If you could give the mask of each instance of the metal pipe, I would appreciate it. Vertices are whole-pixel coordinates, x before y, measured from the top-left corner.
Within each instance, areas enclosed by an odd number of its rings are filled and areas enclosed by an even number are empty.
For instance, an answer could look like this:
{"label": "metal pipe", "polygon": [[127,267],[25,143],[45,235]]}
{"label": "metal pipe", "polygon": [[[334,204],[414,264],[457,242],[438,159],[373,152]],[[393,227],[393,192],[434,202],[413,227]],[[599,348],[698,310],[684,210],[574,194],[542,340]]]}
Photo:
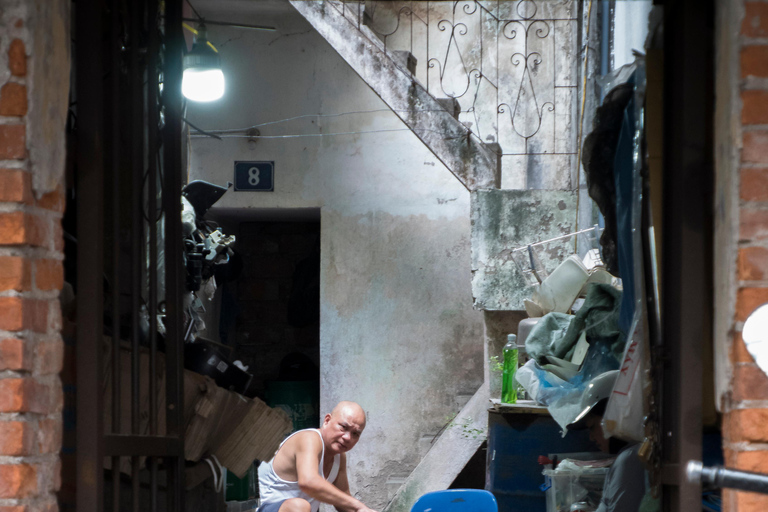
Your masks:
{"label": "metal pipe", "polygon": [[687,478],[690,483],[699,484],[721,488],[729,488],[758,493],[768,494],[768,475],[764,474],[730,469],[718,466],[706,467],[700,461],[690,460],[686,468],[686,474]]}
{"label": "metal pipe", "polygon": [[131,190],[130,218],[131,226],[131,256],[130,260],[131,308],[131,434],[136,435],[140,433],[140,340],[139,315],[141,304],[141,255],[143,244],[141,238],[141,213],[142,207],[141,180],[143,164],[143,118],[142,75],[139,63],[140,19],[139,8],[140,2],[129,2],[130,21],[129,36],[129,72],[130,130],[129,139],[130,149],[129,166]]}
{"label": "metal pipe", "polygon": [[[600,75],[605,75],[611,70],[609,69],[610,63],[610,0],[601,0],[601,23],[600,46],[601,57],[600,70]],[[601,96],[604,97],[606,91],[601,91]]]}
{"label": "metal pipe", "polygon": [[104,176],[105,172],[104,145],[104,56],[103,51],[104,3],[94,0],[84,0],[78,3],[76,11],[76,93],[78,121],[77,138],[77,179],[78,187],[77,210],[77,302],[78,322],[76,352],[77,374],[77,485],[76,510],[101,512],[104,507],[102,468],[103,464],[103,398],[102,394],[104,229]]}
{"label": "metal pipe", "polygon": [[[112,327],[111,362],[112,384],[112,434],[121,434],[121,356],[120,288],[121,284],[120,275],[120,228],[121,206],[120,196],[121,166],[122,160],[119,156],[120,148],[122,102],[120,100],[121,61],[120,52],[121,44],[120,37],[119,0],[113,0],[111,7],[110,51],[111,59],[111,70],[110,74],[111,84],[111,111],[110,164],[112,175],[111,198],[112,221],[111,225],[112,237],[112,287],[111,292],[112,312],[111,321]],[[112,510],[116,512],[120,511],[120,474],[121,457],[113,456],[111,464]]]}
{"label": "metal pipe", "polygon": [[[166,36],[163,101],[166,122],[163,131],[164,171],[163,204],[165,227],[166,301],[166,431],[168,436],[176,437],[183,442],[184,432],[183,412],[182,329],[181,325],[183,288],[181,210],[179,196],[182,184],[181,149],[182,101],[181,92],[183,36],[181,29],[182,8],[181,0],[166,0],[165,32]],[[184,511],[184,459],[183,455],[168,459],[168,511]]]}
{"label": "metal pipe", "polygon": [[[157,167],[159,147],[159,114],[157,105],[159,88],[158,59],[158,24],[159,20],[157,0],[148,0],[148,59],[147,68],[148,82],[147,89],[148,139],[148,164],[147,179],[148,183],[147,206],[147,225],[149,232],[149,263],[148,267],[149,279],[148,297],[149,329],[149,425],[150,435],[154,436],[158,434],[157,373],[157,339],[158,277],[157,238],[158,217],[157,212]],[[150,472],[150,512],[157,512],[158,494],[158,457],[150,457],[148,461]]]}
{"label": "metal pipe", "polygon": [[[143,2],[129,2],[129,70],[130,132],[129,136],[130,146],[130,164],[131,202],[130,206],[131,238],[131,357],[131,434],[140,435],[141,374],[140,361],[140,321],[142,281],[143,252],[144,244],[142,238],[143,219],[142,192],[142,180],[144,160],[144,119],[143,72],[139,57],[140,47],[140,31],[142,24],[142,12]],[[134,455],[131,459],[131,478],[132,512],[140,512],[140,458]]]}

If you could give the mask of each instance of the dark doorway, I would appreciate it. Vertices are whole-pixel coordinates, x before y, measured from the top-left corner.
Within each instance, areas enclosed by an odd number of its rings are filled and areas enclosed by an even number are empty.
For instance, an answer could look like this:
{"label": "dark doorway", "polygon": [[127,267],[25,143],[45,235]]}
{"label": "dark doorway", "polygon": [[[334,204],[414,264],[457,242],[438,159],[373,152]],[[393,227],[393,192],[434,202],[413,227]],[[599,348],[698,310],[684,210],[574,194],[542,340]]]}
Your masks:
{"label": "dark doorway", "polygon": [[236,251],[242,270],[222,281],[218,295],[218,337],[221,343],[232,347],[232,360],[240,360],[253,376],[248,395],[261,397],[271,406],[284,408],[292,418],[294,429],[317,427],[319,422],[320,290],[320,228],[319,215],[287,220],[282,215],[260,218],[258,214],[230,211],[221,222],[237,236]]}

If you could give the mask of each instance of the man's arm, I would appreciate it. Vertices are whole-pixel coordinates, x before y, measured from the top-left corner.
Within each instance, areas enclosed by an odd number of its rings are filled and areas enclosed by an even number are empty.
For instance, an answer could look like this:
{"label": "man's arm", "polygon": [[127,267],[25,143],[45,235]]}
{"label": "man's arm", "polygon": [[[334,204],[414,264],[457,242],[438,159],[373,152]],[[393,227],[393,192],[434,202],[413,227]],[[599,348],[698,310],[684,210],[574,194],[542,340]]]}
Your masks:
{"label": "man's arm", "polygon": [[336,480],[332,483],[339,489],[347,494],[351,495],[346,471],[346,454],[340,454],[340,464],[338,474]]}
{"label": "man's arm", "polygon": [[[315,436],[301,436],[304,438],[299,441],[296,451],[296,468],[298,476],[298,485],[302,492],[320,501],[331,505],[343,512],[373,512],[361,502],[351,496],[348,492],[348,483],[346,486],[347,492],[325,480],[318,471],[322,449],[322,441]],[[346,483],[346,467],[342,478],[342,470],[340,466],[339,475]]]}

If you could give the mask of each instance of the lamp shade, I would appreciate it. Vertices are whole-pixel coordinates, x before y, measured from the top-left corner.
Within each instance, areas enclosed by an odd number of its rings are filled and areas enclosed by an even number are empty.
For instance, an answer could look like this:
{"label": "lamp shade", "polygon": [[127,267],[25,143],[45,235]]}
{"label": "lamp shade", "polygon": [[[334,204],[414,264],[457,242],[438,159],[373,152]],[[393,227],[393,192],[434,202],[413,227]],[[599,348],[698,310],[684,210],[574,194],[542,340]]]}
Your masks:
{"label": "lamp shade", "polygon": [[225,79],[221,67],[219,55],[208,47],[203,28],[196,39],[191,51],[183,57],[182,94],[191,101],[202,102],[214,101],[221,98],[225,90]]}

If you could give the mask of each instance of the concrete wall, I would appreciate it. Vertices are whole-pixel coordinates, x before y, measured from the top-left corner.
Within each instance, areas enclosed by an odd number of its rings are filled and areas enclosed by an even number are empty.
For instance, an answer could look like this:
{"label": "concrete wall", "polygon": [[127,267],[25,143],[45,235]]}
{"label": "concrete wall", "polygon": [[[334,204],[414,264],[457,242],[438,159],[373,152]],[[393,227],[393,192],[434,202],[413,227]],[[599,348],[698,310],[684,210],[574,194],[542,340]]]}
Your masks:
{"label": "concrete wall", "polygon": [[[216,207],[249,209],[321,207],[321,409],[328,410],[340,399],[358,400],[369,414],[368,429],[349,458],[351,489],[375,509],[383,507],[396,487],[390,484],[405,476],[419,462],[423,435],[436,433],[459,407],[460,395],[470,395],[483,383],[483,315],[472,310],[469,238],[469,194],[301,17],[267,2],[267,12],[243,12],[242,3],[216,3],[216,19],[276,25],[277,33],[209,27],[210,40],[220,49],[227,81],[227,94],[218,103],[188,106],[188,118],[203,129],[236,128],[308,114],[377,111],[334,117],[311,117],[260,127],[262,136],[306,134],[323,136],[258,140],[253,146],[244,139],[191,139],[190,179],[204,179],[222,183],[232,179],[234,160],[275,160],[275,192],[229,192]],[[329,135],[341,132],[363,132],[373,130],[397,130],[388,132]],[[227,13],[227,7],[239,5],[238,12]],[[203,12],[214,3],[197,6]]]}

